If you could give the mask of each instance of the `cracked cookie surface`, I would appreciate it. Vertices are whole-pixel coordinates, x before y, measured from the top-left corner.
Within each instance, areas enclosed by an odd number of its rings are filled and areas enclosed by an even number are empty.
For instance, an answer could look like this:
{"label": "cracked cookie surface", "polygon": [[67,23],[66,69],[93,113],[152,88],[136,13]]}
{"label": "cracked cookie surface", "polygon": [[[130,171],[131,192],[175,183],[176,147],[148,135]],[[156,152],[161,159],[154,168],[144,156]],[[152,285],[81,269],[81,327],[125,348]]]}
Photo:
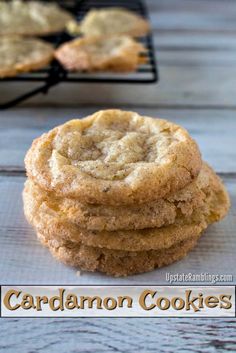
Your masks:
{"label": "cracked cookie surface", "polygon": [[157,200],[182,188],[191,182],[199,173],[202,164],[199,150],[195,142],[183,128],[165,120],[140,116],[138,113],[116,110],[100,111],[82,120],[72,120],[50,131],[34,141],[25,158],[27,173],[41,188],[54,192],[57,196],[78,198],[81,202],[114,205],[141,203]]}

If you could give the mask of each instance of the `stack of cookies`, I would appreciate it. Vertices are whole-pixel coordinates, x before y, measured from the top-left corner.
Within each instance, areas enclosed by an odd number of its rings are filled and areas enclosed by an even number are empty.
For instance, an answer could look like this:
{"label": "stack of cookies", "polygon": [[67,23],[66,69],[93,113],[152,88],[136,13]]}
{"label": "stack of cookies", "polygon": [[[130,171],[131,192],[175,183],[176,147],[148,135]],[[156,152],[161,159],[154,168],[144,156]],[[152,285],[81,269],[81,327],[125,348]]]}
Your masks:
{"label": "stack of cookies", "polygon": [[54,256],[65,263],[87,271],[100,271],[115,276],[122,276],[149,271],[181,259],[194,247],[203,231],[210,224],[223,218],[227,213],[229,206],[229,197],[221,181],[207,164],[203,162],[197,145],[183,128],[168,121],[141,116],[136,113],[117,110],[104,110],[83,119],[72,120],[52,130],[35,140],[25,158],[28,179],[23,193],[25,214],[29,222],[34,227],[41,242],[48,247]]}

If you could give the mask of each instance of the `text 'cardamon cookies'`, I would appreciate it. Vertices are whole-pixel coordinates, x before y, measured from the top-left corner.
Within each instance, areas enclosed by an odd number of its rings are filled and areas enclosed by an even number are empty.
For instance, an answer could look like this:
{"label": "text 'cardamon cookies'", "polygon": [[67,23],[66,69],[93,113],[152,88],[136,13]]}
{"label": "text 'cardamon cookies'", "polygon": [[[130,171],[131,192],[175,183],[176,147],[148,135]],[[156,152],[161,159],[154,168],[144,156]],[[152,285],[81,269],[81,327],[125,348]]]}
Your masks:
{"label": "text 'cardamon cookies'", "polygon": [[195,245],[202,232],[211,223],[219,220],[225,216],[229,207],[229,197],[221,181],[207,164],[202,162],[200,153],[196,143],[183,128],[165,120],[141,116],[137,113],[118,110],[103,110],[83,119],[72,120],[51,130],[34,141],[25,158],[28,179],[23,193],[25,216],[35,229],[41,242],[46,245],[55,256],[65,263],[90,271],[98,270],[114,276],[123,276],[152,270],[157,267],[169,264],[184,257]]}

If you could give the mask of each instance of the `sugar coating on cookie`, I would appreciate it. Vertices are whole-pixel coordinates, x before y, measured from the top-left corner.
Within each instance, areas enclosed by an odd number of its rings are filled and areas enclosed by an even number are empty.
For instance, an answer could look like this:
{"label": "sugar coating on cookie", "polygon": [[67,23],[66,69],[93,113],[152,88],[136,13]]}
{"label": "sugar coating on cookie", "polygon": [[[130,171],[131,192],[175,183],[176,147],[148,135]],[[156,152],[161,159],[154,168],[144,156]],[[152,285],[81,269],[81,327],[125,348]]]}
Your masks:
{"label": "sugar coating on cookie", "polygon": [[103,71],[126,72],[135,71],[140,63],[145,63],[145,57],[141,57],[139,53],[144,53],[146,50],[142,44],[137,42],[129,36],[114,35],[110,36],[88,37],[75,39],[60,46],[55,52],[55,56],[66,69],[72,71]]}
{"label": "sugar coating on cookie", "polygon": [[149,202],[160,198],[182,188],[193,180],[199,173],[202,163],[199,150],[195,142],[183,128],[165,120],[143,117],[136,113],[118,110],[103,110],[81,120],[72,120],[50,131],[34,141],[25,158],[25,162],[28,175],[43,188],[49,191],[53,191],[56,195],[66,197],[75,197],[84,202],[117,205]]}
{"label": "sugar coating on cookie", "polygon": [[120,8],[110,7],[112,8],[91,9],[86,15],[80,24],[80,30],[84,35],[89,36],[105,35],[118,34],[127,34],[133,36],[141,36],[145,35],[149,32],[150,28],[149,23],[139,15],[124,8]]}
{"label": "sugar coating on cookie", "polygon": [[0,37],[0,77],[9,77],[14,76],[20,73],[25,72],[36,70],[45,66],[53,59],[54,50],[52,46],[48,43],[38,39],[30,38],[23,38],[19,36],[10,36],[8,37]]}

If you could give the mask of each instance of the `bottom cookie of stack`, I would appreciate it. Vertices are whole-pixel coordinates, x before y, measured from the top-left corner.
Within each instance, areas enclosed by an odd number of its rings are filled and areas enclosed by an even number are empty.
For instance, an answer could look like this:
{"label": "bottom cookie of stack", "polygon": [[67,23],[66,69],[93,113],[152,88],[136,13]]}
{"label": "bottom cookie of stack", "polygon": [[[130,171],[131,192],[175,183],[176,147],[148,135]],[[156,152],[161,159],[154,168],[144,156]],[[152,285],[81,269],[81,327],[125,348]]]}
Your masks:
{"label": "bottom cookie of stack", "polygon": [[82,270],[87,271],[99,271],[117,277],[141,273],[150,271],[156,268],[168,265],[186,256],[189,251],[193,249],[196,244],[200,234],[185,241],[181,241],[166,249],[142,251],[130,251],[114,250],[103,248],[87,246],[82,243],[77,243],[70,241],[65,241],[54,238],[49,239],[41,233],[37,233],[38,237],[42,244],[48,247],[53,256],[67,265],[78,267]]}

